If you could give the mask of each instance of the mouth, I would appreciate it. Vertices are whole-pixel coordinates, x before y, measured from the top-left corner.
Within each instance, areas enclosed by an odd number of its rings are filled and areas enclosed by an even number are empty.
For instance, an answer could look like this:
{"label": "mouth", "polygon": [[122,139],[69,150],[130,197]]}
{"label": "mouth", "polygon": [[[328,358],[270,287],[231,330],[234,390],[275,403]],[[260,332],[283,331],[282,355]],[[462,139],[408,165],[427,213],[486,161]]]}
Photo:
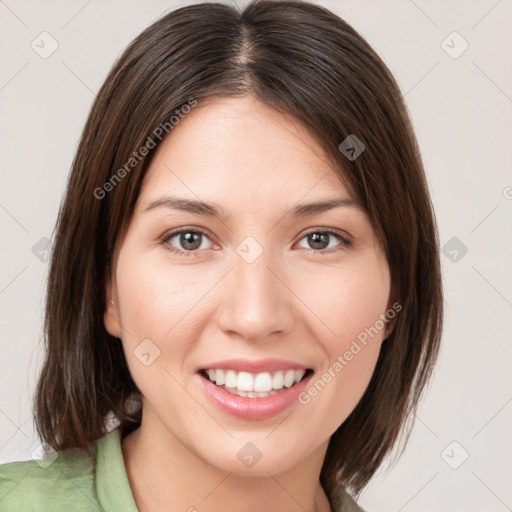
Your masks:
{"label": "mouth", "polygon": [[257,373],[246,371],[239,371],[229,368],[206,368],[198,371],[201,376],[219,388],[233,395],[251,399],[264,398],[282,393],[298,384],[314,373],[311,368],[284,369],[273,371],[265,371]]}

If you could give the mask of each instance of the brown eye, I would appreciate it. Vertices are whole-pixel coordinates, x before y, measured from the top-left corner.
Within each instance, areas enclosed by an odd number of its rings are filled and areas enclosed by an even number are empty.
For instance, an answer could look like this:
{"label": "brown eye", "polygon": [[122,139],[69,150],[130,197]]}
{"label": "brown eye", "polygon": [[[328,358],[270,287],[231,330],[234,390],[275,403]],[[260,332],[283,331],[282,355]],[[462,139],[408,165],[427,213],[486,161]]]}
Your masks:
{"label": "brown eye", "polygon": [[194,232],[183,232],[176,236],[178,236],[179,243],[184,249],[189,250],[195,250],[200,247],[201,243],[202,234]]}
{"label": "brown eye", "polygon": [[351,242],[340,234],[331,230],[317,230],[315,231],[311,231],[304,236],[301,240],[306,240],[307,246],[301,246],[306,249],[312,249],[313,251],[324,252],[328,252],[325,250],[335,248],[342,249],[351,245]]}
{"label": "brown eye", "polygon": [[167,249],[185,256],[195,256],[198,251],[202,249],[207,249],[207,243],[205,247],[203,242],[210,239],[205,233],[196,229],[183,229],[166,234],[161,240],[168,248]]}
{"label": "brown eye", "polygon": [[308,235],[307,234],[308,239],[308,243],[310,244],[313,249],[318,250],[326,249],[329,243],[329,239],[331,235],[326,233],[313,233]]}

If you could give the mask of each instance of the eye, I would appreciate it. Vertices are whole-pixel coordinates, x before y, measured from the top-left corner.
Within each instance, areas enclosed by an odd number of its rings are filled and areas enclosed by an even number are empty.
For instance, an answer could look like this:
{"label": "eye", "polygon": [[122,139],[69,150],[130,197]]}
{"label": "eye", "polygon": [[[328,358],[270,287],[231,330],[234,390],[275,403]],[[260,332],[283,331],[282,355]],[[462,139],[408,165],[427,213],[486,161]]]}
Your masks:
{"label": "eye", "polygon": [[[301,240],[306,240],[306,242],[311,247],[303,247],[319,253],[326,252],[325,249],[330,249],[337,246],[339,251],[352,245],[352,242],[345,236],[336,231],[328,229],[322,230],[316,229],[308,232]],[[338,244],[332,242],[337,240]],[[336,251],[328,251],[332,253]]]}
{"label": "eye", "polygon": [[190,229],[185,228],[167,233],[160,239],[162,243],[166,244],[167,248],[172,251],[184,256],[198,256],[197,252],[201,249],[207,249],[208,247],[204,245],[205,239],[209,239],[206,233],[198,228]]}
{"label": "eye", "polygon": [[[208,249],[208,245],[205,240],[211,240],[206,232],[198,228],[181,228],[181,229],[169,232],[165,234],[161,238],[161,242],[165,245],[167,249],[180,255],[185,257],[194,256],[199,256],[199,251]],[[352,243],[349,238],[334,230],[328,229],[314,229],[305,234],[301,240],[305,240],[309,247],[301,247],[312,250],[315,253],[330,253],[350,247]],[[326,249],[331,249],[337,247],[334,251],[326,251]]]}

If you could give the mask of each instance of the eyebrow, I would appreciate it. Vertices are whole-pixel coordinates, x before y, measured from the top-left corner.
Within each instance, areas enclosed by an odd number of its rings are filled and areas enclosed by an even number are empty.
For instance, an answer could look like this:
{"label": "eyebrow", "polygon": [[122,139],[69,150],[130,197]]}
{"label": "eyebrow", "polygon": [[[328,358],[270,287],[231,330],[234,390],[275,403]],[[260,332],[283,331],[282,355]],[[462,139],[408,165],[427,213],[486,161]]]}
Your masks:
{"label": "eyebrow", "polygon": [[[153,201],[144,211],[144,212],[163,207],[210,217],[226,220],[227,216],[223,208],[212,203],[169,196]],[[355,201],[349,198],[333,198],[314,202],[300,204],[285,212],[285,216],[289,214],[294,217],[305,217],[324,212],[339,207],[349,207],[358,209],[364,212],[364,209]]]}

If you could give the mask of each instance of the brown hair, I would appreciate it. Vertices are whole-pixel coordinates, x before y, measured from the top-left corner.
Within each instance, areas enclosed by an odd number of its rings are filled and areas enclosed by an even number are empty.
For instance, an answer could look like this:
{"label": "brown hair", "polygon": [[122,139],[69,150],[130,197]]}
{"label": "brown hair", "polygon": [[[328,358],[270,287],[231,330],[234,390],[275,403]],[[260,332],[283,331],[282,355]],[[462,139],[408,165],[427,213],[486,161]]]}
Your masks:
{"label": "brown hair", "polygon": [[[108,334],[103,323],[106,278],[131,218],[146,171],[155,150],[142,157],[138,150],[187,103],[207,98],[251,94],[266,104],[299,120],[318,142],[353,198],[365,208],[387,257],[391,275],[391,299],[403,306],[381,351],[371,382],[356,408],[331,437],[320,479],[333,505],[344,488],[357,497],[403,433],[408,438],[411,418],[431,375],[439,348],[443,316],[443,299],[437,229],[419,150],[401,93],[389,70],[360,34],[329,10],[300,0],[252,1],[241,11],[230,5],[209,2],[176,9],[152,24],[130,44],[113,67],[96,98],[81,137],[58,218],[48,279],[45,324],[45,360],[39,377],[34,404],[35,427],[42,441],[56,450],[89,447],[108,431],[105,420],[110,415],[118,419],[124,436],[139,426],[141,418],[140,392],[130,376],[120,340]],[[353,133],[365,144],[365,151],[356,159],[347,159],[337,146]],[[110,182],[109,193],[97,192]]]}

